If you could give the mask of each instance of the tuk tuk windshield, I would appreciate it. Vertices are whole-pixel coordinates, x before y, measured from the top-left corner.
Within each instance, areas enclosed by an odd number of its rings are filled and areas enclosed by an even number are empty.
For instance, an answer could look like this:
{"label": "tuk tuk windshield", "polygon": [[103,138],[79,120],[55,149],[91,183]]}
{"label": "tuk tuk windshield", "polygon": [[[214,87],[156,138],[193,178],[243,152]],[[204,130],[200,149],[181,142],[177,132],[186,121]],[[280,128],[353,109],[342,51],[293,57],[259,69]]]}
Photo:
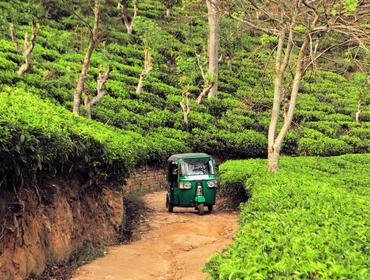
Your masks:
{"label": "tuk tuk windshield", "polygon": [[180,175],[184,176],[205,175],[209,175],[214,174],[214,169],[212,160],[208,158],[194,158],[192,159],[183,159],[180,164]]}

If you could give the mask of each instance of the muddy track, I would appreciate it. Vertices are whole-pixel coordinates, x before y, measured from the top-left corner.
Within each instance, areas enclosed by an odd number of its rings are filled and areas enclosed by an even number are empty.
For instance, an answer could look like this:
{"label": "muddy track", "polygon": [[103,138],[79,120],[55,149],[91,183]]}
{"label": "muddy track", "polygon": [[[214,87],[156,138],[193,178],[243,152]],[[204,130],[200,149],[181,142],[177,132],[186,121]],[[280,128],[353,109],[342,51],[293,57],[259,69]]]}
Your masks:
{"label": "muddy track", "polygon": [[72,279],[79,280],[99,280],[160,279],[164,280],[171,279],[204,279],[207,275],[200,271],[209,257],[225,248],[232,242],[232,238],[237,228],[237,216],[236,212],[220,210],[217,205],[213,213],[200,216],[191,208],[175,208],[174,213],[170,214],[164,207],[165,203],[165,192],[148,193],[144,198],[145,203],[151,210],[148,215],[147,222],[137,227],[141,233],[140,240],[124,245],[114,246],[109,248],[107,255],[79,268],[74,274]]}

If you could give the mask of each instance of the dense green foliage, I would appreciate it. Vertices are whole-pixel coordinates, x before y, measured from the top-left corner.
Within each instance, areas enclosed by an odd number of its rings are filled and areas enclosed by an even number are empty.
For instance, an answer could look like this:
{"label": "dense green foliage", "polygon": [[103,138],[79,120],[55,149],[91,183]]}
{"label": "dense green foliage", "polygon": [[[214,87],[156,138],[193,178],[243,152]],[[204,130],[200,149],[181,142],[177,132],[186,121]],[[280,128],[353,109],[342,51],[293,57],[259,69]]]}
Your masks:
{"label": "dense green foliage", "polygon": [[[127,34],[118,16],[118,10],[115,5],[104,4],[102,10],[101,32],[104,43],[99,44],[93,55],[87,81],[86,91],[94,95],[96,88],[96,78],[100,70],[110,64],[113,70],[106,84],[107,94],[93,110],[93,119],[121,129],[133,131],[144,135],[154,133],[159,135],[181,140],[194,151],[203,151],[226,158],[262,157],[266,155],[266,137],[272,101],[272,68],[266,66],[273,62],[270,54],[276,43],[274,39],[247,32],[239,24],[226,18],[222,20],[220,28],[221,38],[220,52],[224,58],[220,63],[219,98],[197,105],[193,99],[200,93],[203,83],[193,49],[201,50],[206,44],[207,28],[205,18],[186,17],[186,12],[204,16],[205,11],[196,6],[188,11],[176,8],[171,18],[165,18],[165,7],[153,0],[139,2],[139,16],[133,35]],[[0,1],[3,23],[0,41],[0,87],[9,92],[19,89],[52,100],[71,110],[73,92],[88,41],[88,31],[84,24],[69,8],[50,0],[43,8],[31,2],[17,1]],[[301,87],[293,127],[284,144],[283,153],[293,155],[333,155],[369,152],[369,123],[370,117],[368,88],[356,80],[342,78],[346,67],[345,63],[342,68],[332,67],[332,73],[328,70],[308,73]],[[8,31],[9,23],[14,22],[17,28],[18,41],[21,46],[25,32],[30,32],[30,22],[34,19],[40,21],[41,28],[33,55],[33,70],[22,77],[18,77],[16,72],[22,61],[22,55],[16,51]],[[135,95],[135,88],[144,63],[144,42],[150,45],[154,66],[153,70],[144,81],[144,92],[139,96]],[[189,128],[184,124],[179,103],[185,83],[192,94]],[[363,102],[360,124],[353,121],[360,94]],[[81,7],[84,17],[88,18],[89,9]],[[156,31],[147,33],[146,29]]]}
{"label": "dense green foliage", "polygon": [[317,278],[330,279],[368,279],[370,275],[369,259],[370,251],[369,243],[370,233],[369,213],[370,205],[370,154],[350,155],[334,157],[302,157],[298,158],[286,157],[281,158],[280,171],[276,174],[267,174],[264,160],[229,161],[220,166],[222,188],[229,193],[234,186],[243,186],[252,196],[242,207],[240,222],[241,226],[234,243],[227,251],[214,257],[207,265],[206,269],[214,279],[268,279],[285,278],[313,279]]}
{"label": "dense green foliage", "polygon": [[[196,53],[200,55],[199,63],[206,67],[207,27],[205,5],[188,1],[186,9],[177,6],[181,1],[138,0],[139,11],[131,34],[127,34],[119,16],[116,1],[102,1],[99,41],[92,56],[84,94],[95,95],[97,75],[109,65],[112,70],[105,86],[107,93],[92,111],[93,120],[71,114],[73,94],[89,38],[87,23],[92,23],[92,1],[32,0],[0,1],[0,188],[21,186],[25,183],[72,172],[79,174],[84,183],[100,180],[114,184],[121,183],[135,166],[143,163],[160,164],[172,153],[194,151],[206,152],[224,159],[235,158],[260,158],[266,156],[267,134],[273,97],[273,63],[276,38],[248,30],[239,23],[223,16],[220,23],[220,51],[219,92],[217,98],[206,99],[202,105],[195,102],[205,83],[199,69]],[[296,156],[330,156],[355,153],[363,154],[327,158],[313,157],[282,157],[279,174],[266,174],[265,160],[229,161],[221,166],[221,189],[227,194],[252,197],[242,206],[240,230],[233,245],[225,252],[216,256],[208,263],[206,270],[216,279],[328,278],[369,279],[369,252],[370,140],[370,93],[367,74],[350,59],[354,57],[364,65],[370,65],[370,59],[362,50],[338,49],[327,52],[331,58],[316,72],[308,70],[299,89],[297,106],[292,126],[285,140],[282,154]],[[10,23],[14,23],[17,31],[17,41],[22,48],[25,33],[31,33],[31,21],[37,21],[40,27],[32,57],[33,69],[21,77],[16,73],[23,61],[22,53],[17,51],[9,33]],[[153,69],[145,78],[142,94],[136,96],[135,89],[144,67],[144,47],[149,50],[153,61]],[[191,96],[189,124],[185,125],[180,105],[184,91],[189,91]],[[171,17],[165,17],[165,3],[175,3]],[[354,122],[358,104],[361,104],[360,122]]]}
{"label": "dense green foliage", "polygon": [[181,141],[169,138],[155,132],[143,137],[138,133],[120,130],[98,122],[75,116],[65,109],[50,102],[41,100],[40,98],[20,91],[9,93],[0,93],[0,152],[1,156],[0,171],[4,185],[17,183],[16,185],[38,178],[42,175],[51,177],[61,173],[76,171],[88,178],[97,179],[101,178],[108,179],[111,183],[121,182],[138,163],[145,162],[161,164],[170,154],[179,151],[190,151]]}

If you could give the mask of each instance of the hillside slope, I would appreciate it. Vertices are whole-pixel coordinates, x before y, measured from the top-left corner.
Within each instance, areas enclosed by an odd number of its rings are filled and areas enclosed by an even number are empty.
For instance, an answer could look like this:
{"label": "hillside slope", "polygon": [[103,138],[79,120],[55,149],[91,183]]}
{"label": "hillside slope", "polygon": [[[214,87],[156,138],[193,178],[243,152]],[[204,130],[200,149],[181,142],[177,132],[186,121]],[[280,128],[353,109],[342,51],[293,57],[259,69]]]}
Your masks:
{"label": "hillside slope", "polygon": [[[199,105],[192,101],[189,128],[184,125],[180,104],[183,90],[180,81],[183,74],[179,68],[179,58],[186,59],[193,76],[194,83],[190,89],[194,98],[201,92],[202,81],[193,49],[205,46],[207,30],[203,9],[197,9],[196,17],[187,17],[183,10],[177,9],[171,18],[164,18],[165,10],[158,1],[148,0],[139,3],[139,21],[154,23],[160,31],[160,43],[154,51],[154,69],[144,82],[144,92],[138,96],[134,92],[142,69],[144,54],[140,30],[135,30],[133,35],[126,34],[118,16],[116,6],[104,6],[102,21],[104,40],[93,54],[85,91],[95,94],[96,77],[104,66],[110,65],[113,69],[106,86],[108,93],[93,110],[93,119],[121,129],[134,131],[144,135],[153,133],[181,141],[192,151],[203,151],[226,158],[264,157],[266,153],[266,136],[272,99],[271,71],[266,66],[272,62],[269,54],[274,45],[273,41],[266,45],[259,36],[245,31],[242,26],[225,18],[221,25],[221,52],[224,58],[220,65],[219,97]],[[80,69],[87,41],[87,35],[79,20],[65,8],[58,6],[48,18],[41,21],[41,31],[32,56],[34,63],[33,71],[19,78],[16,72],[22,61],[22,55],[16,51],[8,33],[8,24],[15,21],[20,45],[25,32],[30,30],[29,22],[35,17],[27,12],[30,7],[36,11],[40,10],[37,6],[20,1],[0,1],[6,23],[3,28],[0,43],[0,78],[2,91],[12,92],[18,89],[52,100],[70,110],[73,92]],[[369,127],[370,113],[368,88],[331,71],[330,68],[316,73],[308,73],[300,91],[293,128],[287,138],[283,152],[292,155],[334,155],[369,151]],[[357,109],[358,93],[365,91],[366,96],[360,123],[354,122],[354,116]],[[230,36],[227,30],[231,25],[236,29],[235,34]]]}

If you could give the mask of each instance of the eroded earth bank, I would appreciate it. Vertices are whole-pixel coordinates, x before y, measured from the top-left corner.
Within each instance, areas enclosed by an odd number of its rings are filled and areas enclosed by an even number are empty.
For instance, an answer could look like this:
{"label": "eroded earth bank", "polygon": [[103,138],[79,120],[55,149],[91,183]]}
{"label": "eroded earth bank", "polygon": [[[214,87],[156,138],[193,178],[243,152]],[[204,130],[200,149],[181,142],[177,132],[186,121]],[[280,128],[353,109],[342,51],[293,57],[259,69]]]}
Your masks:
{"label": "eroded earth bank", "polygon": [[138,226],[138,230],[141,234],[140,239],[129,244],[109,247],[107,255],[79,268],[75,273],[73,279],[78,280],[149,279],[204,279],[207,275],[200,271],[207,260],[216,252],[225,248],[232,242],[232,238],[237,228],[237,212],[222,210],[217,205],[213,213],[200,216],[191,208],[175,208],[174,213],[168,213],[165,207],[165,192],[161,191],[145,195],[144,200],[146,206],[150,209],[146,222]]}

